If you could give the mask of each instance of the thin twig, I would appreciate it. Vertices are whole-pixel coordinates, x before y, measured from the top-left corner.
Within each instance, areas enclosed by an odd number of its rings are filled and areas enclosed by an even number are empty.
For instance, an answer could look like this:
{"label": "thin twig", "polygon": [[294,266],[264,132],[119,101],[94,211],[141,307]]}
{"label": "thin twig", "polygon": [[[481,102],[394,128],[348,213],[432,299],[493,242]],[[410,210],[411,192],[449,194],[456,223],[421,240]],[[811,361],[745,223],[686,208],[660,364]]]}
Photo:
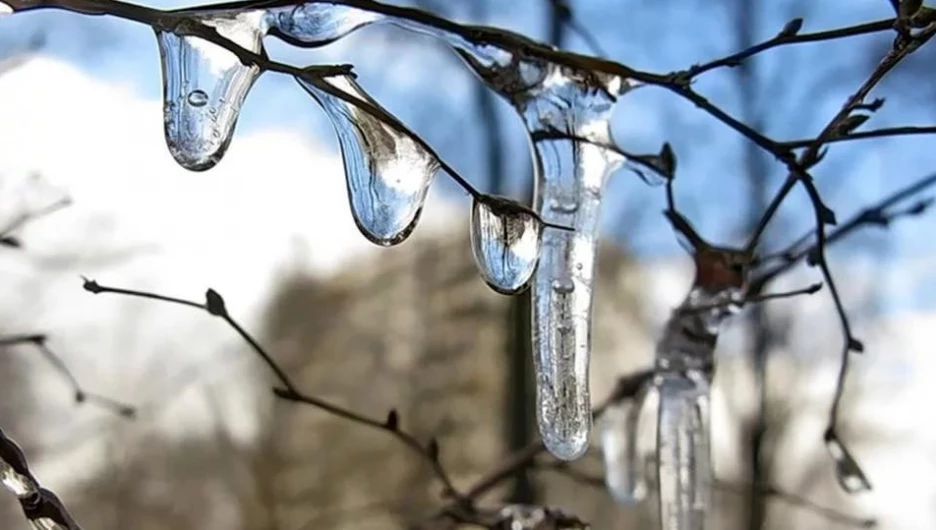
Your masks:
{"label": "thin twig", "polygon": [[385,420],[373,419],[322,399],[306,394],[301,391],[267,351],[228,313],[222,295],[209,288],[206,293],[206,301],[202,303],[143,291],[101,285],[93,280],[85,279],[83,286],[85,290],[95,294],[109,293],[150,299],[182,305],[202,310],[220,318],[240,336],[272,371],[276,378],[285,388],[273,388],[274,394],[282,399],[312,405],[334,416],[389,433],[400,441],[415,453],[427,461],[434,473],[444,486],[444,494],[461,502],[465,498],[455,487],[449,476],[440,463],[438,443],[432,438],[426,445],[399,427],[399,414],[392,409]]}
{"label": "thin twig", "polygon": [[87,391],[82,387],[77,379],[61,358],[47,344],[48,337],[44,334],[24,334],[22,335],[0,336],[0,347],[7,347],[26,344],[33,346],[61,375],[70,386],[77,404],[90,403],[123,417],[132,418],[136,415],[136,408],[132,406],[102,395]]}

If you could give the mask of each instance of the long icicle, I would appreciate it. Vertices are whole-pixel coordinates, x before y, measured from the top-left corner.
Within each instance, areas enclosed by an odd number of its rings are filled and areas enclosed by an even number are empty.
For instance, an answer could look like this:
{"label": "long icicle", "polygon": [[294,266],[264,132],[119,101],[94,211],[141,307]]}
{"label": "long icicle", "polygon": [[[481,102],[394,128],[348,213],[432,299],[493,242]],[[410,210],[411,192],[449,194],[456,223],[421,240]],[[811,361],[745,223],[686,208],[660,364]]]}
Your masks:
{"label": "long icicle", "polygon": [[725,320],[740,309],[751,260],[748,252],[711,246],[700,237],[686,220],[674,212],[669,212],[670,220],[692,248],[696,269],[696,276],[689,294],[672,315],[657,346],[655,366],[656,375],[654,383],[659,391],[657,446],[658,496],[661,526],[663,530],[704,530],[711,497],[712,475],[710,449],[709,392],[715,368],[714,353],[720,329]]}

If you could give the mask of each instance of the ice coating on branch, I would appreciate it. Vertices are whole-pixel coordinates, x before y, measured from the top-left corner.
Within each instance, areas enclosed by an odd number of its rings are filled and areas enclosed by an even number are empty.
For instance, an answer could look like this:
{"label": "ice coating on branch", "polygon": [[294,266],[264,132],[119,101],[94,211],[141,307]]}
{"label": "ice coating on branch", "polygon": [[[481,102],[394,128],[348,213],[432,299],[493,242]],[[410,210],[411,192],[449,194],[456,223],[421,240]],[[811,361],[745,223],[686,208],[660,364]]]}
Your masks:
{"label": "ice coating on branch", "polygon": [[645,498],[647,489],[644,465],[646,448],[641,446],[642,434],[640,427],[640,418],[650,390],[645,387],[629,402],[621,402],[613,404],[605,410],[601,417],[598,428],[601,438],[601,446],[605,467],[605,483],[612,497],[619,504],[626,507],[634,506]]}
{"label": "ice coating on branch", "polygon": [[73,520],[60,500],[50,491],[40,487],[38,483],[29,470],[25,455],[17,444],[0,430],[0,482],[18,498],[24,514],[34,529],[41,530],[81,530],[80,526]]}
{"label": "ice coating on branch", "polygon": [[41,487],[35,494],[25,498],[20,498],[20,503],[23,510],[32,527],[37,530],[81,530],[80,526],[74,521],[61,501],[53,492]]}
{"label": "ice coating on branch", "polygon": [[665,373],[656,382],[660,396],[657,447],[659,500],[661,526],[662,530],[700,530],[704,528],[706,515],[710,503],[712,474],[710,460],[708,386],[707,376],[698,372],[683,373]]}
{"label": "ice coating on branch", "polygon": [[[370,241],[383,246],[391,246],[402,242],[411,234],[419,219],[429,187],[439,167],[438,159],[401,126],[395,127],[388,122],[389,115],[349,76],[336,76],[323,79],[296,79],[299,83],[323,108],[333,124],[340,144],[352,214],[359,229]],[[368,104],[385,116],[379,118],[374,113],[338,97],[327,90],[339,92],[356,101]]]}
{"label": "ice coating on branch", "polygon": [[383,15],[353,7],[325,2],[308,2],[293,6],[289,6],[270,9],[267,13],[266,20],[271,33],[285,40],[315,46],[325,45],[338,39],[365,25],[384,19]]}
{"label": "ice coating on branch", "polygon": [[474,200],[472,209],[470,231],[473,256],[483,278],[492,289],[504,294],[515,294],[524,290],[529,284],[539,259],[542,224],[533,212],[511,201],[495,197],[479,197]]}
{"label": "ice coating on branch", "polygon": [[[262,71],[257,65],[245,66],[235,54],[199,37],[156,29],[156,34],[160,52],[163,82],[164,133],[170,153],[178,163],[189,170],[200,171],[210,169],[220,161],[231,141],[240,110],[250,89]],[[262,47],[262,38],[266,31],[263,11],[223,12],[190,15],[192,19],[213,28],[222,36],[249,51],[259,53]]]}
{"label": "ice coating on branch", "polygon": [[664,530],[699,530],[705,527],[705,516],[711,496],[712,471],[710,457],[709,388],[714,372],[714,354],[720,329],[727,318],[740,310],[745,290],[750,255],[743,251],[711,247],[701,240],[688,223],[677,214],[671,214],[670,220],[693,247],[696,276],[693,286],[682,304],[674,310],[657,345],[655,364],[656,377],[655,382],[660,396],[658,413],[657,461],[660,516]]}
{"label": "ice coating on branch", "polygon": [[26,497],[37,492],[39,487],[29,470],[25,455],[17,444],[0,430],[0,482],[11,492],[18,497]]}

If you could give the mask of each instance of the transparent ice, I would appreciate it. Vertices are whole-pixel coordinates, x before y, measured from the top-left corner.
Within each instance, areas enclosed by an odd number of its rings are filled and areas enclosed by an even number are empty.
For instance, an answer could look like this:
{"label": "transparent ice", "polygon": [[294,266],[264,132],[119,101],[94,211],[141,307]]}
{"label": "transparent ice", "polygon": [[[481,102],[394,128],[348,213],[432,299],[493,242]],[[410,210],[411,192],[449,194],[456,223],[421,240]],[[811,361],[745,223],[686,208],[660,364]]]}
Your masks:
{"label": "transparent ice", "polygon": [[495,197],[479,197],[474,200],[472,208],[470,231],[473,255],[483,278],[494,290],[504,294],[515,294],[524,290],[529,284],[539,259],[542,225],[539,219],[529,210],[511,201]]}
{"label": "transparent ice", "polygon": [[657,445],[657,466],[661,523],[664,530],[699,530],[705,527],[705,516],[710,502],[712,474],[710,455],[709,389],[714,368],[714,352],[720,328],[727,318],[738,311],[743,292],[741,288],[723,286],[716,289],[698,285],[704,279],[696,278],[697,282],[681,305],[673,313],[666,325],[656,351],[656,384],[659,394]]}
{"label": "transparent ice", "polygon": [[645,387],[632,400],[615,403],[606,409],[601,417],[598,427],[600,434],[602,454],[605,467],[605,483],[612,497],[619,504],[626,507],[634,506],[646,497],[647,483],[645,472],[646,457],[655,453],[655,448],[649,451],[642,443],[646,437],[641,427],[641,417],[651,389]]}
{"label": "transparent ice", "polygon": [[687,374],[665,373],[656,382],[660,397],[657,444],[658,482],[661,526],[663,530],[700,530],[704,528],[706,515],[710,503],[712,474],[710,460],[708,386],[707,376],[697,372]]}
{"label": "transparent ice", "polygon": [[301,86],[318,101],[329,117],[337,133],[344,163],[348,193],[355,222],[363,234],[372,242],[385,246],[398,244],[409,236],[418,222],[429,187],[439,167],[438,159],[409,133],[388,123],[361,107],[340,98],[329,91],[337,90],[355,100],[369,104],[380,111],[385,112],[350,76],[336,76],[320,80],[297,78]]}
{"label": "transparent ice", "polygon": [[[210,169],[221,160],[231,141],[240,110],[250,89],[261,72],[259,66],[245,66],[236,55],[218,45],[195,36],[157,29],[156,34],[160,52],[163,80],[164,131],[169,151],[178,163],[189,170],[200,171]],[[219,34],[247,50],[257,53],[261,51],[263,35],[266,31],[263,11],[221,12],[190,15],[192,19],[215,29]]]}

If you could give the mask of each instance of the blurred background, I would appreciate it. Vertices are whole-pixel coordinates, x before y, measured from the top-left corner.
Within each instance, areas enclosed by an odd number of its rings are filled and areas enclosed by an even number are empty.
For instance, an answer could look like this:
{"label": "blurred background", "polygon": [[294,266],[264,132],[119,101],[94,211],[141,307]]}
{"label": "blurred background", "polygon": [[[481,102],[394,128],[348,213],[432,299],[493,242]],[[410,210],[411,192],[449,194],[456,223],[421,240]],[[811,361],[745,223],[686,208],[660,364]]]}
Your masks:
{"label": "blurred background", "polygon": [[[294,530],[317,528],[406,528],[439,507],[439,487],[427,466],[390,436],[272,397],[268,371],[223,322],[189,308],[81,290],[81,274],[112,285],[200,300],[208,286],[224,294],[230,313],[256,335],[306,391],[376,418],[396,407],[403,428],[423,438],[438,437],[443,464],[464,487],[537,438],[524,299],[500,296],[483,285],[470,258],[466,196],[440,177],[413,238],[391,250],[373,247],[357,232],[348,210],[340,157],[333,131],[314,101],[288,77],[265,73],[248,98],[229,152],[215,170],[194,174],[175,165],[163,142],[158,52],[151,29],[128,21],[46,11],[0,19],[0,229],[63,198],[73,204],[15,231],[22,248],[0,247],[0,335],[43,333],[85,388],[140,407],[134,421],[72,403],[67,383],[28,345],[0,349],[0,427],[24,447],[42,484],[60,494],[84,528]],[[850,528],[870,518],[886,529],[922,529],[936,526],[936,431],[928,407],[935,393],[936,251],[931,214],[861,231],[834,246],[829,259],[865,354],[853,357],[839,429],[875,488],[854,497],[841,492],[821,439],[834,386],[842,335],[827,291],[750,309],[732,321],[719,344],[713,415],[716,477],[715,528]],[[515,111],[483,87],[449,50],[436,41],[389,27],[369,27],[321,50],[297,50],[268,38],[270,57],[294,64],[353,63],[361,84],[481,190],[528,201],[533,180],[528,142]],[[648,366],[662,323],[688,290],[693,268],[663,217],[664,192],[623,170],[609,181],[593,328],[592,390],[596,403],[607,395],[616,377]],[[588,29],[608,57],[636,68],[664,73],[728,54],[775,35],[791,17],[805,18],[804,33],[893,17],[887,0],[570,0],[575,25]],[[617,142],[631,152],[655,152],[668,140],[678,156],[677,202],[704,236],[721,244],[741,244],[785,176],[782,166],[720,123],[663,90],[645,86],[620,99],[612,126]],[[776,139],[791,140],[815,136],[888,51],[894,34],[884,34],[774,49],[737,68],[717,70],[698,79],[696,89],[741,120]],[[936,169],[932,139],[923,135],[836,143],[813,173],[826,201],[842,220]],[[516,473],[487,495],[484,501],[545,504],[572,511],[598,529],[652,528],[654,503],[617,507],[600,485],[600,450],[576,463],[578,480],[543,465]],[[576,51],[589,51],[558,5],[546,0],[422,0],[412,4],[459,21],[495,25]],[[888,100],[865,127],[931,124],[936,117],[935,51],[930,45],[913,55],[872,94]],[[814,227],[808,198],[797,188],[765,235],[766,249],[779,249]],[[767,288],[777,292],[819,282],[819,271],[802,266]],[[10,495],[0,497],[0,528],[27,528]],[[767,429],[757,437],[755,426],[761,413]]]}

